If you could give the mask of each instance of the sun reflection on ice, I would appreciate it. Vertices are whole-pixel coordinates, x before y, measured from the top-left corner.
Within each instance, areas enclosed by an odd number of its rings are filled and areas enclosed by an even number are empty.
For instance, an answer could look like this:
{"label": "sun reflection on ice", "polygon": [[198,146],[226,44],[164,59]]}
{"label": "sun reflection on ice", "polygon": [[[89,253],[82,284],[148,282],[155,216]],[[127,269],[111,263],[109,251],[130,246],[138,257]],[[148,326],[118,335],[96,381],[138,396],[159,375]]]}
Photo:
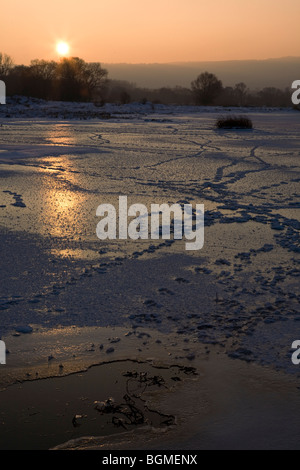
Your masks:
{"label": "sun reflection on ice", "polygon": [[46,142],[52,145],[69,146],[76,145],[76,139],[74,134],[73,125],[66,123],[57,123],[50,127],[49,132],[47,132],[45,138]]}
{"label": "sun reflection on ice", "polygon": [[46,167],[42,171],[48,173],[49,177],[45,178],[41,194],[43,208],[40,221],[44,226],[51,237],[56,237],[63,238],[67,240],[80,240],[83,228],[85,226],[84,213],[82,207],[86,199],[86,195],[81,191],[79,174],[74,169],[74,159],[68,155],[64,155],[57,157],[50,157],[44,160]]}

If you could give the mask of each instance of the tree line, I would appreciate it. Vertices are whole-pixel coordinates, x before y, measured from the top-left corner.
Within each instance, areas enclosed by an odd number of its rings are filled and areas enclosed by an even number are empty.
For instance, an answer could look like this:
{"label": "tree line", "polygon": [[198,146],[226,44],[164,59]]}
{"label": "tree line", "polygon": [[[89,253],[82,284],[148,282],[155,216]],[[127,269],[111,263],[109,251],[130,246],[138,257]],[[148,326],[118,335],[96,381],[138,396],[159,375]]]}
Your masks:
{"label": "tree line", "polygon": [[19,65],[14,65],[9,57],[4,54],[0,54],[0,78],[6,82],[7,96],[18,95],[48,100],[69,101],[92,101],[96,96],[104,93],[108,72],[98,63],[87,63],[83,60],[79,58],[65,58],[58,62],[41,60],[32,60],[29,66]]}
{"label": "tree line", "polygon": [[18,95],[56,101],[78,101],[93,102],[101,106],[106,102],[124,104],[135,102],[174,105],[205,105],[228,106],[262,106],[287,107],[291,106],[291,92],[289,88],[283,90],[273,87],[266,87],[260,90],[249,90],[246,84],[242,82],[232,86],[224,86],[221,80],[213,74],[208,72],[201,73],[191,84],[190,88],[178,86],[174,87],[164,87],[157,89],[141,88],[130,82],[117,80],[109,80],[107,71],[98,63],[88,63],[77,57],[62,59],[58,62],[41,60],[32,60],[29,66],[21,65],[14,65],[12,60],[8,55],[0,53],[0,79],[5,81],[8,96]]}

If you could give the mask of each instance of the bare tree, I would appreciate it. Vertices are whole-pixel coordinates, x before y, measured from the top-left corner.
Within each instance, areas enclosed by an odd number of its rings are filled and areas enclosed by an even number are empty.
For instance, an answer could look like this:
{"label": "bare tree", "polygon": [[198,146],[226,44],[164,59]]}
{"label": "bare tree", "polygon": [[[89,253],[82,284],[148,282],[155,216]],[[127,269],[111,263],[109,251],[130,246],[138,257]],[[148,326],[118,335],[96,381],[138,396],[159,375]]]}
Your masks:
{"label": "bare tree", "polygon": [[13,66],[13,62],[11,58],[11,57],[6,54],[0,53],[0,77],[4,77],[7,76],[10,70]]}
{"label": "bare tree", "polygon": [[246,84],[242,82],[238,83],[237,83],[234,88],[234,93],[237,99],[237,102],[239,106],[244,106],[245,104],[246,98],[249,91]]}
{"label": "bare tree", "polygon": [[88,63],[86,64],[85,65],[85,75],[86,83],[88,84],[89,88],[91,91],[97,88],[102,87],[105,83],[106,82],[108,73],[107,70],[102,68],[100,63]]}
{"label": "bare tree", "polygon": [[93,98],[95,95],[99,95],[105,87],[107,76],[107,71],[101,67],[101,63],[86,63],[84,60],[77,57],[65,58],[61,60],[57,67],[57,78],[60,83],[61,95],[62,93],[61,99],[66,100],[70,100],[80,98],[85,100]]}
{"label": "bare tree", "polygon": [[30,73],[34,76],[38,77],[44,80],[52,80],[55,78],[56,74],[57,67],[57,63],[53,61],[48,61],[35,59],[31,61],[30,66]]}
{"label": "bare tree", "polygon": [[204,72],[198,76],[196,80],[194,80],[191,84],[192,91],[194,95],[196,104],[203,105],[209,105],[214,104],[215,100],[221,92],[223,88],[222,82],[213,74],[208,72]]}

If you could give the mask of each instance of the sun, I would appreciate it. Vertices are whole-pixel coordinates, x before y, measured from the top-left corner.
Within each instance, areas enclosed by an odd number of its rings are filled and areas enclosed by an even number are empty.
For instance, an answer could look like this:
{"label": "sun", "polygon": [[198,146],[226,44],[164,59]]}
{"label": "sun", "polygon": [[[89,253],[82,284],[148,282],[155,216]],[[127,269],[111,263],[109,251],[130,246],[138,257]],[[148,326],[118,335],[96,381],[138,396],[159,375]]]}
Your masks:
{"label": "sun", "polygon": [[69,45],[65,42],[63,41],[61,41],[57,43],[56,48],[57,53],[61,56],[64,57],[68,55],[70,49]]}

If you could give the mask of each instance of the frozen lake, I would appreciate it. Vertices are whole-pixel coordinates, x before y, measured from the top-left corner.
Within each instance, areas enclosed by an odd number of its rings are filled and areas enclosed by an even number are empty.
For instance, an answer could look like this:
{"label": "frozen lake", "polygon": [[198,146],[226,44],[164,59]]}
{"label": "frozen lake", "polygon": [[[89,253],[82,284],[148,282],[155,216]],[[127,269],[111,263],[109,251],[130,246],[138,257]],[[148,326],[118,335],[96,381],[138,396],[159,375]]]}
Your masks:
{"label": "frozen lake", "polygon": [[[167,331],[174,329],[205,343],[214,342],[222,344],[231,351],[233,344],[245,343],[255,359],[285,364],[287,354],[295,334],[288,326],[299,318],[299,169],[300,125],[298,112],[250,113],[254,126],[252,131],[218,131],[213,128],[218,113],[129,115],[104,121],[3,120],[0,130],[0,178],[1,276],[0,300],[1,332],[6,334],[23,325],[51,328],[62,326],[107,326],[142,323]],[[142,203],[149,207],[151,203],[201,203],[205,205],[205,247],[199,252],[186,253],[182,240],[171,244],[161,241],[100,241],[96,236],[96,209],[100,203],[117,204],[119,195],[126,194],[130,203]],[[267,333],[284,343],[275,358],[269,351],[251,350],[264,347]]]}
{"label": "frozen lake", "polygon": [[[271,373],[268,384],[276,380],[273,397],[266,418],[266,436],[279,423],[276,409],[295,420],[290,432],[296,429],[298,400],[294,398],[295,381],[290,388],[275,371],[289,372],[292,382],[299,369],[291,362],[291,345],[299,336],[299,238],[300,126],[299,113],[290,111],[249,112],[255,129],[218,131],[213,126],[220,112],[182,112],[169,108],[160,113],[113,114],[106,120],[57,120],[36,117],[19,119],[1,117],[0,136],[0,334],[8,347],[7,364],[1,369],[0,384],[5,385],[14,381],[67,374],[104,361],[133,360],[155,360],[196,365],[203,368],[212,401],[224,402],[220,382],[225,386],[228,403],[223,402],[226,417],[219,429],[223,441],[227,418],[236,424],[228,443],[239,441],[241,418],[248,437],[249,415],[255,430],[267,402],[255,396],[247,381],[241,385],[240,378],[246,376],[248,381],[261,383],[263,394],[266,389],[261,369],[244,370],[243,365],[268,365]],[[150,208],[153,203],[205,204],[205,244],[201,251],[186,251],[184,240],[99,240],[96,235],[96,208],[105,202],[117,206],[120,195],[127,195],[129,204],[140,203]],[[198,404],[199,384],[195,381],[181,413],[190,417],[188,403],[197,413],[190,429],[195,448],[199,445]],[[219,447],[218,440],[203,445]],[[292,405],[281,409],[281,400]],[[230,403],[235,395],[240,406]],[[281,443],[289,442],[290,430]],[[252,414],[253,404],[257,405],[257,414]],[[220,352],[225,359],[219,363]],[[213,440],[218,438],[213,428]]]}

